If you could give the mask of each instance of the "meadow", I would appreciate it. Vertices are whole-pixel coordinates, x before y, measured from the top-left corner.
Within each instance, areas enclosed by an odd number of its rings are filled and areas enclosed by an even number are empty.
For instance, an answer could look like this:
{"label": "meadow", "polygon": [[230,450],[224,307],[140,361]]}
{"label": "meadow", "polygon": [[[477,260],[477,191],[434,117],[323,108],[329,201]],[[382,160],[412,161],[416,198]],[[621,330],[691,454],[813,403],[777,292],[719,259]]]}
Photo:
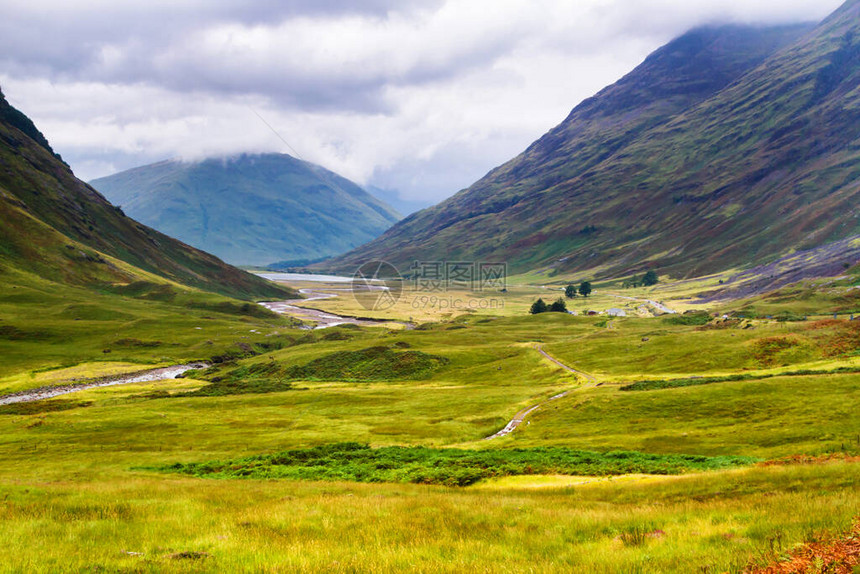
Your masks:
{"label": "meadow", "polygon": [[[799,542],[845,531],[859,513],[860,385],[853,324],[845,321],[712,320],[705,324],[658,318],[470,313],[425,321],[416,330],[344,327],[304,332],[285,319],[223,307],[223,299],[173,315],[167,302],[120,298],[107,292],[90,301],[90,318],[79,318],[81,299],[49,300],[48,311],[25,323],[19,301],[4,308],[3,323],[55,334],[42,341],[8,338],[3,351],[20,349],[3,369],[2,392],[192,358],[211,360],[214,366],[183,379],[93,389],[41,402],[0,407],[0,536],[6,545],[1,572],[403,572],[736,572],[782,555]],[[568,395],[539,407],[511,436],[486,441],[518,411],[564,393]],[[642,382],[680,381],[676,387],[631,392],[623,387]],[[538,353],[538,345],[562,362],[587,373],[590,378],[568,372]],[[114,344],[123,338],[161,342],[158,347]],[[120,321],[99,314],[117,312],[133,317]]]}

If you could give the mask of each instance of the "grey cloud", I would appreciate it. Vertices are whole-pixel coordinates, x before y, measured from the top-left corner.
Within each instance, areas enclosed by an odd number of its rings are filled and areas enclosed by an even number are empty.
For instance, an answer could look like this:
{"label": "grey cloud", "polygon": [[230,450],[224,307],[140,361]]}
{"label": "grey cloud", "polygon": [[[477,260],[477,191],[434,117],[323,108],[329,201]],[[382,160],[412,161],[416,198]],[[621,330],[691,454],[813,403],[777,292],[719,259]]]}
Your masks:
{"label": "grey cloud", "polygon": [[838,6],[840,0],[641,0],[486,0],[268,0],[109,1],[32,0],[0,11],[0,75],[28,85],[20,97],[11,89],[7,95],[33,116],[71,164],[86,178],[176,155],[249,151],[284,151],[265,129],[257,131],[244,121],[249,104],[286,129],[309,159],[383,187],[400,189],[405,197],[445,198],[520,151],[580,101],[631,68],[660,44],[692,27],[710,22],[782,22],[820,19]]}
{"label": "grey cloud", "polygon": [[[360,2],[343,0],[238,1],[158,3],[153,7],[132,3],[91,2],[91,10],[72,11],[64,9],[53,19],[40,11],[16,10],[0,24],[0,65],[5,72],[19,77],[46,77],[58,81],[91,81],[127,84],[148,84],[176,91],[260,95],[283,107],[314,111],[339,110],[361,113],[394,113],[394,104],[385,97],[389,87],[416,86],[450,80],[477,68],[490,66],[525,43],[581,54],[600,51],[617,34],[656,40],[655,45],[704,20],[733,19],[732,3],[704,3],[700,6],[663,0],[648,2],[608,1],[594,5],[584,16],[592,25],[570,24],[575,33],[538,33],[530,23],[509,22],[503,30],[481,36],[481,23],[476,21],[474,30],[445,39],[446,52],[430,45],[412,55],[413,60],[404,66],[386,65],[405,49],[394,38],[387,50],[369,53],[366,60],[341,66],[335,59],[323,59],[317,67],[304,66],[302,54],[290,58],[290,39],[277,38],[278,26],[295,18],[331,18],[360,17],[386,23],[395,17],[414,18],[415,35],[429,15],[444,5],[443,0],[367,0]],[[233,42],[235,34],[256,35],[260,45],[252,47]],[[322,44],[318,46],[300,45],[296,48],[324,55],[330,47]],[[805,10],[789,9],[793,18],[812,13],[808,3],[794,1]],[[666,6],[656,18],[654,4]],[[536,1],[534,11],[541,11],[542,3]],[[401,22],[406,34],[411,29]]]}
{"label": "grey cloud", "polygon": [[0,71],[21,78],[47,78],[61,82],[94,81],[109,84],[148,84],[178,91],[262,95],[283,106],[306,110],[343,110],[366,113],[390,113],[391,105],[385,99],[386,88],[396,85],[417,85],[451,78],[469,69],[487,64],[505,50],[505,41],[498,39],[437,61],[419,59],[405,70],[385,69],[385,61],[399,49],[393,44],[388,55],[383,53],[372,66],[304,68],[272,49],[243,54],[241,47],[219,53],[195,44],[190,38],[224,24],[274,28],[292,18],[357,16],[384,21],[388,16],[430,12],[441,4],[441,0],[372,0],[363,2],[294,0],[289,2],[217,2],[195,12],[181,3],[150,11],[118,3],[92,13],[45,19],[43,15],[20,11],[0,23]]}
{"label": "grey cloud", "polygon": [[407,200],[424,199],[435,203],[443,200],[467,185],[478,180],[486,174],[490,166],[496,166],[511,158],[511,150],[526,146],[526,140],[522,134],[495,133],[490,138],[477,142],[453,142],[426,158],[405,157],[388,167],[377,169],[369,179],[369,184],[379,188],[400,190],[401,198]]}

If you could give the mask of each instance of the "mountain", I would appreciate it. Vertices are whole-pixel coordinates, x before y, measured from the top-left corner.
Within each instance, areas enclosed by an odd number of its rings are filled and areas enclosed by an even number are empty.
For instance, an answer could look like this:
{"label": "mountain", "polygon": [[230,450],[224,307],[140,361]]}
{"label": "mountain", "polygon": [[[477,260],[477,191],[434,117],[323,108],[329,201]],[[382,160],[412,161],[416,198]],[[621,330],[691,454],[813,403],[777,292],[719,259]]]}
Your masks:
{"label": "mountain", "polygon": [[25,115],[11,106],[0,92],[0,256],[0,275],[5,283],[24,276],[41,281],[103,289],[139,281],[178,284],[231,297],[246,299],[291,297],[294,293],[229,265],[214,257],[151,229],[128,217],[94,189],[76,178],[70,169],[52,150],[46,139]]}
{"label": "mountain", "polygon": [[695,30],[659,49],[629,75],[577,106],[565,120],[518,156],[443,203],[406,218],[380,238],[344,256],[318,266],[330,270],[353,269],[362,261],[380,258],[405,267],[413,260],[505,261],[513,273],[539,269],[566,275],[619,276],[652,268],[677,276],[690,276],[771,261],[780,256],[860,234],[860,88],[860,0],[852,0],[817,26],[759,27],[714,27]]}
{"label": "mountain", "polygon": [[132,217],[165,233],[218,256],[233,264],[264,265],[286,260],[317,259],[345,252],[380,235],[401,218],[397,212],[350,181],[320,167],[283,154],[263,154],[194,162],[166,161],[133,169],[93,181],[92,185],[125,210]]}

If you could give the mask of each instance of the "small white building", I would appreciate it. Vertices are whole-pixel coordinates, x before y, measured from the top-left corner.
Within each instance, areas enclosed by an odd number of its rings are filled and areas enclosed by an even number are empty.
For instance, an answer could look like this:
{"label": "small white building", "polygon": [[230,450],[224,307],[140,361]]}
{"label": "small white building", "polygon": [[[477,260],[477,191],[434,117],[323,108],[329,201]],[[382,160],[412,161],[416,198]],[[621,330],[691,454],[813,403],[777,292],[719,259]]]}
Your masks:
{"label": "small white building", "polygon": [[611,317],[625,317],[627,316],[626,312],[622,309],[613,308],[607,310],[607,314]]}

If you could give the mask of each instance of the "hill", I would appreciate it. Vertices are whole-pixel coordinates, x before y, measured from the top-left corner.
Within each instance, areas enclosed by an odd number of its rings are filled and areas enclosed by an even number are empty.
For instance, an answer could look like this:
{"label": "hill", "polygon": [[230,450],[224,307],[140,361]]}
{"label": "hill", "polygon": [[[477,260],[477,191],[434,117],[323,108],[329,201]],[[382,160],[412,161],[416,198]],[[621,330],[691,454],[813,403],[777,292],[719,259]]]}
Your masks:
{"label": "hill", "polygon": [[230,263],[246,265],[265,265],[287,260],[317,259],[346,252],[380,235],[401,218],[397,212],[350,181],[320,167],[283,154],[262,154],[193,162],[167,161],[137,168],[93,181],[92,185],[136,219],[184,242],[217,255]]}
{"label": "hill", "polygon": [[796,250],[808,249],[860,234],[857,205],[860,152],[855,144],[860,132],[860,3],[851,1],[819,25],[767,28],[731,26],[694,30],[655,52],[630,74],[576,107],[567,119],[518,156],[438,206],[414,214],[376,240],[344,256],[319,265],[329,270],[347,270],[368,259],[384,259],[406,267],[414,260],[453,260],[506,261],[513,273],[539,269],[568,276],[586,272],[597,277],[619,276],[653,267],[677,276],[692,276],[768,262]]}
{"label": "hill", "polygon": [[25,115],[8,104],[0,91],[0,199],[0,273],[8,284],[15,277],[34,276],[56,284],[95,287],[141,281],[170,282],[231,297],[246,299],[289,297],[294,293],[231,266],[214,257],[149,228],[128,217],[91,187],[77,179],[69,168],[51,149],[46,139]]}

